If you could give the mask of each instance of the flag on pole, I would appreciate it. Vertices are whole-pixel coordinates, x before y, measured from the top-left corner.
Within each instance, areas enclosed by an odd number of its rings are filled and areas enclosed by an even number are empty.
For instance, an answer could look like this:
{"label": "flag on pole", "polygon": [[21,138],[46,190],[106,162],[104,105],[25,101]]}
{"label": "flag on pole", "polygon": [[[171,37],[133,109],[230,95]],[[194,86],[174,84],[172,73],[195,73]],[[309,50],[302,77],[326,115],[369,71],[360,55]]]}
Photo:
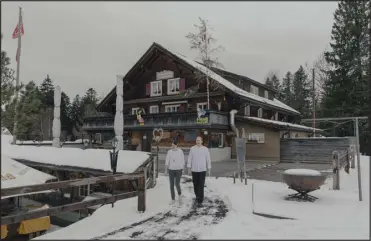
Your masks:
{"label": "flag on pole", "polygon": [[18,38],[18,32],[20,28],[21,30],[21,35],[24,35],[24,29],[23,24],[22,17],[21,15],[20,21],[17,25],[13,33],[12,38],[14,39]]}

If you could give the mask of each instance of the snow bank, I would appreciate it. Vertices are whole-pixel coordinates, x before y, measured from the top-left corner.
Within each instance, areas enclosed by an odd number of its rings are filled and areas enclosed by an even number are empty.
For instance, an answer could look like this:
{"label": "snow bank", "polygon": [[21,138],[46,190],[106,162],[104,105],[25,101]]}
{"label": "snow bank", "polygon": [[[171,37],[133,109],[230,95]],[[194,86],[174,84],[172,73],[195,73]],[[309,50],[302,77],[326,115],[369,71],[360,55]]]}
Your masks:
{"label": "snow bank", "polygon": [[[203,216],[198,217],[186,225],[178,225],[173,228],[186,232],[192,229],[203,234],[197,239],[331,239],[369,239],[369,233],[369,158],[363,156],[361,162],[362,166],[363,202],[358,202],[357,183],[357,172],[352,169],[349,175],[341,171],[341,190],[331,190],[331,182],[325,184],[323,188],[312,193],[320,199],[313,203],[303,203],[282,200],[285,196],[292,192],[282,183],[253,180],[249,180],[248,185],[237,182],[233,185],[233,180],[229,178],[206,178],[206,187],[213,190],[209,195],[220,195],[228,205],[229,211],[221,223],[216,225],[206,226],[201,223]],[[168,177],[159,176],[156,187],[147,191],[147,211],[141,214],[136,211],[137,205],[137,198],[132,198],[116,202],[114,208],[109,204],[97,210],[93,215],[67,227],[46,235],[41,236],[35,239],[90,239],[151,217],[160,212],[166,212],[170,209],[169,202],[170,198]],[[287,217],[296,218],[296,220],[282,220],[266,218],[252,214],[253,209],[251,193],[252,182],[254,185],[254,210],[257,212]],[[128,232],[121,231],[109,237],[111,239],[129,239]],[[145,231],[156,232],[156,225],[162,225],[150,222],[146,225],[140,227]],[[193,189],[183,189],[188,201],[193,197]],[[182,212],[188,210],[183,206],[175,212]]]}
{"label": "snow bank", "polygon": [[23,165],[23,164],[13,160],[9,157],[2,154],[1,157],[1,173],[2,177],[1,182],[1,188],[8,188],[19,187],[23,186],[30,185],[42,184],[49,180],[55,179],[57,178],[53,176],[39,171],[30,167]]}
{"label": "snow bank", "polygon": [[[95,149],[90,149],[84,150],[76,148],[60,148],[37,146],[25,146],[11,145],[12,137],[11,135],[1,135],[1,140],[2,154],[6,155],[11,158],[55,165],[64,166],[70,166],[95,169],[98,170],[111,171],[109,152],[109,150]],[[117,172],[129,173],[133,172],[149,158],[150,154],[145,152],[121,150],[118,156]]]}
{"label": "snow bank", "polygon": [[289,169],[285,171],[284,170],[284,174],[292,175],[296,175],[311,176],[319,176],[323,175],[318,171],[309,169]]}

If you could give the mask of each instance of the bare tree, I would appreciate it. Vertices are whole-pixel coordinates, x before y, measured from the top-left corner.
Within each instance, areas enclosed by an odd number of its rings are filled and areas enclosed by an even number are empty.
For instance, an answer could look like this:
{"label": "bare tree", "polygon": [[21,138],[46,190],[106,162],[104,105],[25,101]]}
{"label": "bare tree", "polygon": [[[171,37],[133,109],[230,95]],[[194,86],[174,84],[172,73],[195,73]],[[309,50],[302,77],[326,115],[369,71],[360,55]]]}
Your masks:
{"label": "bare tree", "polygon": [[[185,36],[189,41],[191,50],[195,50],[198,51],[202,64],[206,66],[208,72],[211,67],[223,67],[219,62],[217,57],[214,56],[215,53],[225,49],[221,46],[214,46],[216,39],[212,36],[211,32],[213,29],[209,26],[208,21],[199,17],[200,24],[198,25],[195,24],[196,32],[194,33],[189,33]],[[210,109],[210,105],[209,90],[210,86],[217,88],[218,84],[209,79],[209,75],[207,72],[206,74],[201,71],[196,71],[195,76],[196,80],[200,83],[206,81],[207,85],[207,108]]]}

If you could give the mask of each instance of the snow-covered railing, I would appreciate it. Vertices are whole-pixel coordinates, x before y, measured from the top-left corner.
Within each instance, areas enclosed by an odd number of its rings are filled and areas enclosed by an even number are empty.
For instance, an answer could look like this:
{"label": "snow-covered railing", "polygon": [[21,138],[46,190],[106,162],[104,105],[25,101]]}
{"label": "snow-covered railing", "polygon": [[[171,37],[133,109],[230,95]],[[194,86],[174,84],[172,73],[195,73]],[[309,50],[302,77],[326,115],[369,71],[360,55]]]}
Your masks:
{"label": "snow-covered railing", "polygon": [[355,159],[356,149],[354,145],[351,145],[350,147],[345,150],[337,150],[333,151],[332,156],[332,160],[333,174],[334,172],[333,179],[333,189],[335,190],[339,190],[340,188],[340,171],[343,167],[345,171],[345,172],[349,173],[349,168],[355,168]]}
{"label": "snow-covered railing", "polygon": [[21,193],[23,194],[36,192],[46,190],[50,190],[71,187],[71,192],[75,188],[89,184],[105,183],[116,182],[122,180],[136,180],[138,185],[135,191],[116,194],[106,197],[63,205],[35,211],[1,217],[1,224],[6,225],[19,222],[25,220],[33,219],[46,216],[51,216],[61,212],[71,211],[84,209],[88,207],[103,204],[115,203],[116,201],[138,196],[138,211],[143,212],[146,210],[146,204],[145,197],[146,189],[147,171],[143,172],[128,174],[119,174],[95,177],[73,180],[54,182],[42,184],[10,188],[1,189],[1,196],[8,196]]}

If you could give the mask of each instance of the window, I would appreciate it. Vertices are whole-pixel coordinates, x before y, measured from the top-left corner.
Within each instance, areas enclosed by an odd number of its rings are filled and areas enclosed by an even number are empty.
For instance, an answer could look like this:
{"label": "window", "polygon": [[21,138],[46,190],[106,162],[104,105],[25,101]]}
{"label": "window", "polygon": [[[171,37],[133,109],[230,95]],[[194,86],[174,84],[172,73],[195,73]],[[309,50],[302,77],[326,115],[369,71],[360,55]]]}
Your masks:
{"label": "window", "polygon": [[161,96],[162,94],[162,81],[153,81],[155,82],[151,82],[151,96]]}
{"label": "window", "polygon": [[79,187],[79,195],[82,196],[89,196],[91,193],[90,186],[89,184],[87,185],[83,185]]}
{"label": "window", "polygon": [[179,93],[180,87],[180,78],[176,78],[174,79],[168,79],[167,94],[170,95]]}
{"label": "window", "polygon": [[205,103],[197,103],[197,111],[198,109],[207,110],[207,102],[203,102]]}
{"label": "window", "polygon": [[250,116],[250,105],[246,105],[244,108],[244,112],[245,116]]}
{"label": "window", "polygon": [[179,112],[180,110],[180,104],[176,105],[169,105],[165,106],[165,112]]}
{"label": "window", "polygon": [[150,113],[159,113],[159,106],[155,105],[154,106],[150,106]]}
{"label": "window", "polygon": [[251,93],[257,95],[259,95],[259,88],[253,85],[251,85],[250,90]]}
{"label": "window", "polygon": [[264,90],[264,97],[268,99],[269,97],[268,91],[266,90]]}
{"label": "window", "polygon": [[224,143],[224,137],[223,133],[219,133],[218,136],[218,147],[223,147]]}
{"label": "window", "polygon": [[260,108],[258,110],[258,117],[261,118],[263,117],[263,110],[264,109]]}
{"label": "window", "polygon": [[132,115],[136,115],[140,108],[138,107],[134,108],[132,108]]}

